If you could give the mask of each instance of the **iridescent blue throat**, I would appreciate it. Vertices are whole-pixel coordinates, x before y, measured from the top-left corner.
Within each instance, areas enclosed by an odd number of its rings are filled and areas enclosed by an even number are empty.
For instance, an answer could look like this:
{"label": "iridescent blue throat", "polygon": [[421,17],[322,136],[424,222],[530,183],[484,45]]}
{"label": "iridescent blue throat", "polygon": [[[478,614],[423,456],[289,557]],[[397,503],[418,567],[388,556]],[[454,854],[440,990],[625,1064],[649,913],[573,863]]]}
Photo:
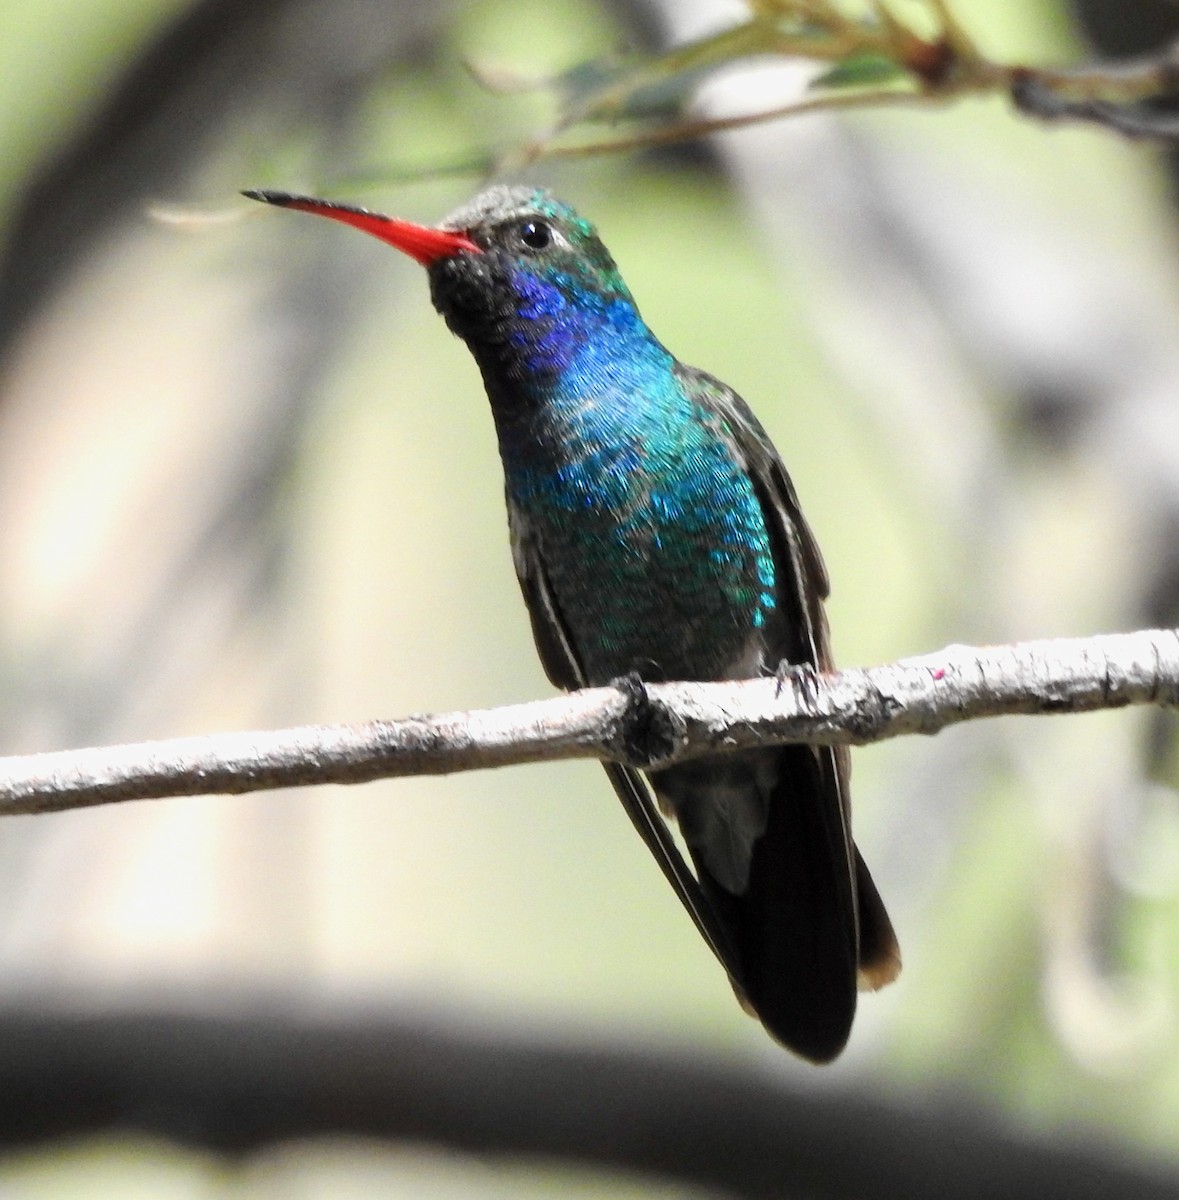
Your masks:
{"label": "iridescent blue throat", "polygon": [[546,279],[521,271],[514,277],[518,316],[505,347],[517,396],[513,412],[497,412],[509,501],[544,548],[553,591],[591,682],[603,682],[636,668],[648,678],[715,678],[749,671],[749,658],[775,603],[775,559],[757,495],[722,423],[697,402],[675,369],[675,360],[649,331],[628,295],[604,295],[559,275]]}

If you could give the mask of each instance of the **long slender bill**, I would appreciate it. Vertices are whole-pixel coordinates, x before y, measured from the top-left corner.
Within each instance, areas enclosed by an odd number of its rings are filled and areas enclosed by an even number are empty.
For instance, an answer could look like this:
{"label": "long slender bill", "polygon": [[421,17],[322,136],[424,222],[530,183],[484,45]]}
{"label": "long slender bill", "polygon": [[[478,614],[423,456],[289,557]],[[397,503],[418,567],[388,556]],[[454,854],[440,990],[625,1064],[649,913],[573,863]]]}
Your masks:
{"label": "long slender bill", "polygon": [[320,215],[355,227],[393,246],[426,266],[439,259],[463,252],[479,253],[481,248],[463,233],[427,227],[369,211],[361,207],[269,190],[249,190],[241,192],[246,197],[277,206]]}

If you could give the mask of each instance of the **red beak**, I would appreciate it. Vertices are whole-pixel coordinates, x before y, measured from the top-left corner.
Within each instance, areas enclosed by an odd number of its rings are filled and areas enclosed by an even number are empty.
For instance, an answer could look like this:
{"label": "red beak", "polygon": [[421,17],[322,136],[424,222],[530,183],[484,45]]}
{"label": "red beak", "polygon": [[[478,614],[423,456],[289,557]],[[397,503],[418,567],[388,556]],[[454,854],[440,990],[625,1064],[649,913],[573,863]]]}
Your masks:
{"label": "red beak", "polygon": [[246,197],[274,205],[320,215],[355,227],[395,247],[426,266],[440,259],[463,252],[481,253],[481,249],[465,234],[422,226],[368,211],[363,208],[317,199],[268,190],[249,190],[242,193]]}

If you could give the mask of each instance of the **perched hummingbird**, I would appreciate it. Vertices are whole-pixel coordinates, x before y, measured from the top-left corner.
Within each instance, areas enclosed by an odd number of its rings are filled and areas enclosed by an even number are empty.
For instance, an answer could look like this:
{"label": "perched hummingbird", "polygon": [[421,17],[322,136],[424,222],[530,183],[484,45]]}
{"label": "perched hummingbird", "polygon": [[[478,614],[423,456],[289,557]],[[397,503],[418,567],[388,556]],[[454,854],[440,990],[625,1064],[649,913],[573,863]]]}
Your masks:
{"label": "perched hummingbird", "polygon": [[[543,665],[552,683],[563,689],[602,685],[636,672],[642,681],[736,679],[773,674],[782,662],[832,669],[823,602],[829,589],[825,567],[784,465],[745,401],[717,379],[679,362],[652,334],[594,227],[544,190],[499,186],[485,191],[432,229],[345,205],[270,191],[246,191],[249,198],[335,219],[378,237],[427,267],[433,304],[474,355],[491,404],[504,470],[512,555]],[[882,901],[851,837],[847,755],[844,749],[793,745],[711,756],[648,774],[609,763],[605,768],[625,809],[725,970],[742,1004],[782,1044],[813,1062],[831,1061],[848,1041],[859,987],[875,989],[896,978],[900,965],[897,943]],[[676,820],[696,870],[687,866],[662,816]]]}

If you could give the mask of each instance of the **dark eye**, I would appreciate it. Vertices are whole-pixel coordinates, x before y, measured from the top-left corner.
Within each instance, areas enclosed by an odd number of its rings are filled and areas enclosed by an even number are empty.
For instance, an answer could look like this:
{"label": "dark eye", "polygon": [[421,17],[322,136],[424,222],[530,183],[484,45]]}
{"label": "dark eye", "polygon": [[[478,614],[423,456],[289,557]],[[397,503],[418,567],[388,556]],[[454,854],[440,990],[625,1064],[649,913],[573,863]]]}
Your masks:
{"label": "dark eye", "polygon": [[538,251],[546,248],[552,242],[552,231],[544,221],[529,220],[524,222],[519,226],[518,235],[520,242],[529,249]]}

